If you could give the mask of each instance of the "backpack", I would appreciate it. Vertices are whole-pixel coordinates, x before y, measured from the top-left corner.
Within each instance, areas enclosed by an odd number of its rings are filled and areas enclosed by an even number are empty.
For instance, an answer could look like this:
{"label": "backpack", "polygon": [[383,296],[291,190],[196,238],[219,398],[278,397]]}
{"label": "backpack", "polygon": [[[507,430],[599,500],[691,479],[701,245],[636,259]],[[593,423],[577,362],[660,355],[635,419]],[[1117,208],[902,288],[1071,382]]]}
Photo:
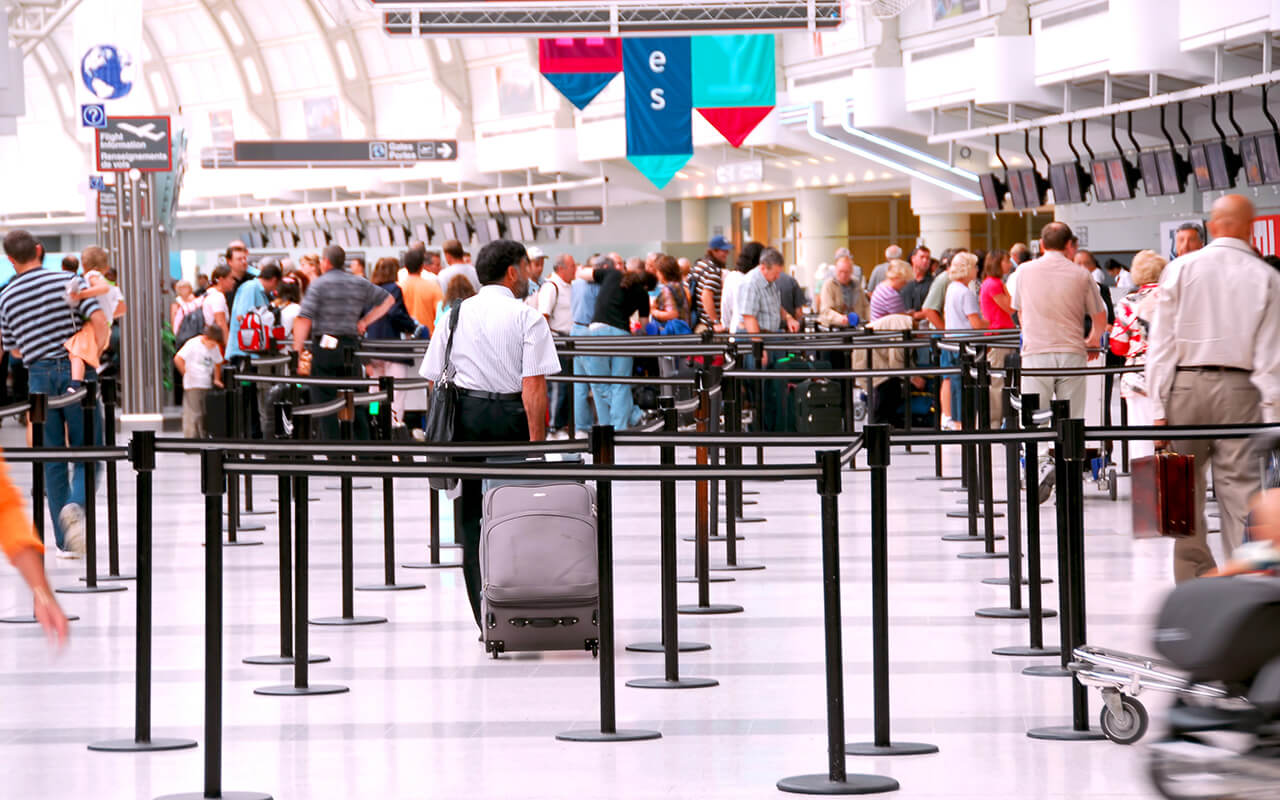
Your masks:
{"label": "backpack", "polygon": [[179,349],[188,341],[203,333],[205,326],[205,321],[203,311],[203,301],[196,304],[189,310],[184,315],[175,334],[176,348]]}
{"label": "backpack", "polygon": [[695,328],[698,324],[702,313],[700,297],[700,293],[698,290],[698,280],[696,274],[691,273],[688,279],[688,284],[687,288],[690,298],[690,323],[691,328]]}
{"label": "backpack", "polygon": [[246,353],[276,352],[285,338],[285,333],[281,320],[281,309],[269,304],[253,309],[240,317],[237,338],[239,348]]}

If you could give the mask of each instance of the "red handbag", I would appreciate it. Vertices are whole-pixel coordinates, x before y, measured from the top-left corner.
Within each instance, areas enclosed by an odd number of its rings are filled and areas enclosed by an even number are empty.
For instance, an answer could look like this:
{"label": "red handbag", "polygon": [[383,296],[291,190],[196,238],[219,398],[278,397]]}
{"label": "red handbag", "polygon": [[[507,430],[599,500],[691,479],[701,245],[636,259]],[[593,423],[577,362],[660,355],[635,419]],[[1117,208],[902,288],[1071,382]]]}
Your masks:
{"label": "red handbag", "polygon": [[1136,538],[1151,538],[1160,537],[1183,538],[1192,536],[1195,524],[1196,508],[1196,477],[1194,456],[1164,452],[1136,459],[1131,463],[1133,533]]}

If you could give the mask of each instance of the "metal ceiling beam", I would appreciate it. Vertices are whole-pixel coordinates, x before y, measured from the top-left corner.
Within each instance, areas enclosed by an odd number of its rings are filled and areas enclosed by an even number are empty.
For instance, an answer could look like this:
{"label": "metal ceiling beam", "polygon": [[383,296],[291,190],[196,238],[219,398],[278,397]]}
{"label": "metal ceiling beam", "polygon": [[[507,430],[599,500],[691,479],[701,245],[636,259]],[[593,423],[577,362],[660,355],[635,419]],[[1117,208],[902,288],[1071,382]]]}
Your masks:
{"label": "metal ceiling beam", "polygon": [[[335,19],[336,27],[327,29],[313,0],[305,0],[305,4],[330,61],[341,96],[365,128],[365,135],[371,138],[376,137],[376,118],[373,96],[367,67],[358,40],[350,23]],[[349,78],[345,73],[338,51],[338,42],[344,43],[351,59],[354,75]]]}
{"label": "metal ceiling beam", "polygon": [[[212,24],[216,29],[229,53],[231,64],[240,80],[247,107],[262,123],[268,138],[280,138],[281,132],[278,103],[273,81],[262,54],[261,48],[245,18],[234,0],[201,0],[200,5],[207,13]],[[238,29],[241,42],[237,45],[222,22],[223,13],[229,15]],[[261,90],[255,94],[245,66],[246,62],[253,63]],[[180,99],[175,99],[175,103],[180,104]]]}
{"label": "metal ceiling beam", "polygon": [[[152,93],[152,99],[157,111],[172,108],[176,109],[179,105],[179,101],[176,84],[169,66],[167,59],[163,58],[157,41],[144,18],[143,27],[143,35],[146,48],[153,55],[143,66],[143,72],[148,91]],[[158,74],[169,98],[169,103],[167,107],[163,107],[158,103],[153,89],[152,76]]]}
{"label": "metal ceiling beam", "polygon": [[8,35],[22,48],[24,55],[30,55],[39,44],[47,39],[53,32],[74,10],[83,0],[45,0],[38,2],[17,0],[3,4],[8,14]]}

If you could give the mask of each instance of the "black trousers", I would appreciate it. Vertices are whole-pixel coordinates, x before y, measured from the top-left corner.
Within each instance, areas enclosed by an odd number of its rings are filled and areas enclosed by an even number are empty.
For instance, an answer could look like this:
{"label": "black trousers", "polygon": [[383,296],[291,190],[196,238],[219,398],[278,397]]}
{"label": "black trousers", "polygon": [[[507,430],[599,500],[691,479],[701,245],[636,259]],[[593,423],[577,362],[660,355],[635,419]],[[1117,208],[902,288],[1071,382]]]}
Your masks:
{"label": "black trousers", "polygon": [[[521,400],[494,400],[469,397],[459,396],[458,411],[454,431],[454,440],[462,442],[529,442],[528,420]],[[455,533],[462,548],[462,567],[468,596],[477,625],[483,629],[480,616],[480,596],[482,585],[479,556],[483,503],[482,481],[478,480],[463,480],[461,497],[455,505]]]}
{"label": "black trousers", "polygon": [[[344,365],[343,350],[348,346],[355,348],[360,344],[357,337],[338,337],[338,347],[332,350],[320,348],[316,339],[312,342],[309,348],[312,354],[312,377],[360,377],[360,365],[349,368]],[[331,415],[320,419],[321,438],[328,440],[337,440],[339,436],[336,416]],[[366,441],[369,437],[367,414],[357,409],[354,424],[355,439]],[[338,390],[332,387],[313,386],[311,400],[315,403],[323,403],[337,398]]]}

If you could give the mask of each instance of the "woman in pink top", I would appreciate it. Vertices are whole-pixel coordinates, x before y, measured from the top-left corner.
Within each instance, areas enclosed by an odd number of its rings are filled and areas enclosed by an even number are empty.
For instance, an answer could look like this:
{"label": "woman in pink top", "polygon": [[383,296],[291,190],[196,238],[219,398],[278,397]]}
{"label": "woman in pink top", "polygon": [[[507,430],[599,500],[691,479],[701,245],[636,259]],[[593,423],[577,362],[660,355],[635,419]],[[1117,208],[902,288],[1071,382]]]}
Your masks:
{"label": "woman in pink top", "polygon": [[[983,265],[983,277],[979,294],[981,315],[987,320],[989,330],[1011,329],[1015,327],[1012,318],[1012,299],[1003,281],[1002,277],[1012,265],[1007,251],[997,249],[987,253]],[[992,375],[991,379],[990,402],[990,420],[993,428],[1001,428],[1002,420],[1004,378]],[[989,365],[995,369],[1002,369],[1011,348],[992,348],[988,355]]]}

